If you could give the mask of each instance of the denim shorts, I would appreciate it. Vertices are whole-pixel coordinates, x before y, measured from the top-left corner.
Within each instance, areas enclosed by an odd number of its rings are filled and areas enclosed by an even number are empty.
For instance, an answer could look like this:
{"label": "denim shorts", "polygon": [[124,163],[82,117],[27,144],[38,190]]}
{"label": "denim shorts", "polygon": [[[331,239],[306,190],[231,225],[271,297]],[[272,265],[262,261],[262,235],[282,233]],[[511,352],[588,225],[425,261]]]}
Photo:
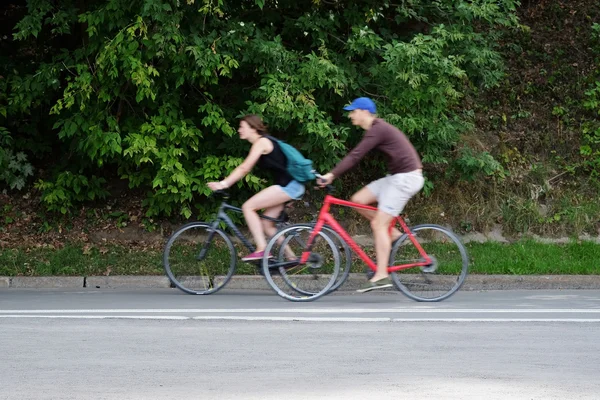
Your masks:
{"label": "denim shorts", "polygon": [[291,180],[286,187],[278,185],[289,197],[295,200],[297,200],[301,198],[305,191],[305,186],[295,180]]}

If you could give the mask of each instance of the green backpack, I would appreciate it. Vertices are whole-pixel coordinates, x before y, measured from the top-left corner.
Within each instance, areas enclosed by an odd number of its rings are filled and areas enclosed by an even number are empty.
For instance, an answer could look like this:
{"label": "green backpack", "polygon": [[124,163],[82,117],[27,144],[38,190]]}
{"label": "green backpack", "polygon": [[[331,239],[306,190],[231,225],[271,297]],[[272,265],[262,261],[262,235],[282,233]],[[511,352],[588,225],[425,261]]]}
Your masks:
{"label": "green backpack", "polygon": [[280,148],[288,161],[286,170],[294,180],[303,183],[311,181],[316,179],[313,170],[312,161],[306,158],[294,147],[279,139],[269,136],[270,139],[277,142]]}

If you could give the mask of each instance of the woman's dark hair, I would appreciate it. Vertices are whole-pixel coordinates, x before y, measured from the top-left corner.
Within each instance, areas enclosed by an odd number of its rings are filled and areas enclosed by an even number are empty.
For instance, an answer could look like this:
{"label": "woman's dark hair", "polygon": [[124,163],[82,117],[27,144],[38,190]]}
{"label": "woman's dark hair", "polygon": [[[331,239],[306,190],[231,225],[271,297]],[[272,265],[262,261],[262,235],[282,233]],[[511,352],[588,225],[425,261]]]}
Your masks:
{"label": "woman's dark hair", "polygon": [[262,122],[261,118],[256,115],[251,114],[245,116],[241,118],[240,122],[245,121],[249,126],[257,131],[260,135],[264,135],[267,134],[267,129],[263,122]]}

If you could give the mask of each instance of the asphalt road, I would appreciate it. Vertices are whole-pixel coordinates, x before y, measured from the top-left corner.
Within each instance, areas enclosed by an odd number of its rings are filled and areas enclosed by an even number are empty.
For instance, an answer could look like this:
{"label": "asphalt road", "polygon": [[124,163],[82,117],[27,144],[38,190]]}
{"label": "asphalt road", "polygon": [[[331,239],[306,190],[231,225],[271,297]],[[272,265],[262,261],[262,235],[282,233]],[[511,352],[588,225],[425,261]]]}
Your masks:
{"label": "asphalt road", "polygon": [[211,296],[187,296],[175,290],[28,290],[0,289],[0,399],[173,399],[177,398],[256,399],[599,399],[600,387],[600,291],[536,291],[460,292],[443,303],[419,304],[396,294],[332,295],[311,303],[299,304],[287,302],[268,292],[225,292]]}

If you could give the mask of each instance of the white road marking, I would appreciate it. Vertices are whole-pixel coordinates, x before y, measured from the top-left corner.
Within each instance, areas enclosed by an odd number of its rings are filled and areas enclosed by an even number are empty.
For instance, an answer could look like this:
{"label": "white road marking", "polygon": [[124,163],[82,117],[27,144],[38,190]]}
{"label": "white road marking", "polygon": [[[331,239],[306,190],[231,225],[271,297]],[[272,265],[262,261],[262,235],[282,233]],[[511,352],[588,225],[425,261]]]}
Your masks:
{"label": "white road marking", "polygon": [[135,315],[16,315],[0,315],[0,318],[23,319],[104,319],[162,320],[193,320],[216,321],[222,320],[237,321],[272,321],[279,322],[283,321],[298,322],[412,322],[461,322],[474,323],[481,322],[492,323],[519,322],[588,323],[600,323],[600,319],[584,318],[474,318],[392,318],[388,317],[378,318],[352,317],[320,317],[266,316],[233,316],[229,315],[225,316],[214,315],[208,316],[157,316],[149,315],[145,316]]}
{"label": "white road marking", "polygon": [[31,310],[4,310],[0,309],[0,314],[114,314],[143,314],[147,313],[156,314],[172,313],[170,314],[188,313],[211,314],[230,314],[235,313],[258,314],[288,314],[292,313],[299,314],[358,314],[379,313],[383,314],[390,313],[424,313],[447,314],[463,314],[474,313],[497,314],[509,313],[514,314],[563,313],[586,314],[600,314],[600,308],[588,309],[461,309],[439,308],[405,308],[379,309],[375,308],[363,309],[321,308],[283,308],[279,309],[275,308],[265,309],[256,308],[252,309],[216,309],[53,309]]}

